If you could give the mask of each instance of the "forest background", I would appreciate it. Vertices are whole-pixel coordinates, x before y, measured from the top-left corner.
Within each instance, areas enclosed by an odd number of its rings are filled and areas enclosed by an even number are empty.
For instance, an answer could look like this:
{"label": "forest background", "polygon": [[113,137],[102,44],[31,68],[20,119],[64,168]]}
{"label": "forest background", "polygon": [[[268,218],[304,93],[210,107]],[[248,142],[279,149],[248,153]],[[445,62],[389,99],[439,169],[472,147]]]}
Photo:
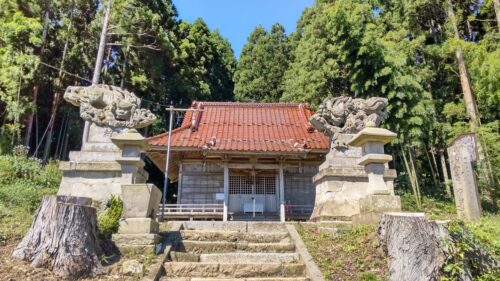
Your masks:
{"label": "forest background", "polygon": [[[500,51],[498,47],[500,33],[498,0],[420,0],[408,1],[372,0],[317,0],[313,6],[304,10],[295,31],[288,36],[283,26],[277,23],[269,30],[256,26],[237,60],[229,42],[216,30],[210,30],[202,18],[190,23],[180,20],[171,0],[114,0],[112,7],[100,83],[121,86],[143,98],[142,106],[153,111],[160,119],[143,132],[146,136],[166,131],[168,120],[164,106],[188,107],[193,100],[276,102],[308,102],[315,110],[324,97],[347,95],[362,98],[381,96],[389,99],[388,117],[382,125],[398,133],[398,139],[386,148],[394,157],[393,165],[399,171],[395,190],[400,194],[413,194],[411,201],[422,209],[422,196],[450,202],[452,197],[446,150],[451,141],[462,133],[476,132],[480,147],[481,160],[475,163],[484,210],[496,212],[499,198],[500,148]],[[10,155],[17,145],[28,147],[24,154],[39,159],[43,166],[51,159],[66,159],[69,151],[80,149],[83,124],[77,108],[65,103],[62,98],[65,88],[72,85],[90,85],[104,13],[102,0],[0,0],[0,154]]]}

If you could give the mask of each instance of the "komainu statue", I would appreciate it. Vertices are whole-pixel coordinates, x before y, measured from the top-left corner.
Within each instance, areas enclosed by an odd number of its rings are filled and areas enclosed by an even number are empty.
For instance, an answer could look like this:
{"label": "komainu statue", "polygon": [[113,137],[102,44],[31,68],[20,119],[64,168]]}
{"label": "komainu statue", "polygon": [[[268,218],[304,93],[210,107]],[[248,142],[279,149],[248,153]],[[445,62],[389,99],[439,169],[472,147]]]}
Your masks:
{"label": "komainu statue", "polygon": [[66,89],[64,96],[65,100],[74,105],[80,107],[80,117],[86,121],[92,122],[99,126],[118,128],[142,128],[148,126],[156,120],[156,116],[148,110],[139,108],[140,104],[140,99],[134,94],[118,87],[107,85],[96,85],[87,87],[75,86],[71,86]]}
{"label": "komainu statue", "polygon": [[310,119],[310,123],[319,130],[324,132],[331,137],[333,146],[345,146],[344,144],[337,141],[339,134],[353,134],[357,133],[366,127],[378,127],[387,114],[384,111],[388,104],[387,98],[375,97],[367,99],[362,99],[342,96],[340,97],[327,97],[320,106],[318,110]]}

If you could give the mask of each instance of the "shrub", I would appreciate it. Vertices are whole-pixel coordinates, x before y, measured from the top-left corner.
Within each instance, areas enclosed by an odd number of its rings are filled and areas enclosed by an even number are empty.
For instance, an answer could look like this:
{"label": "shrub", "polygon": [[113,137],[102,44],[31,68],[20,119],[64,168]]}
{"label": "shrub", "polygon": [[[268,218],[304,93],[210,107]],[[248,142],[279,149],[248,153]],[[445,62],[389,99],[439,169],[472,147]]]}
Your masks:
{"label": "shrub", "polygon": [[456,209],[455,205],[451,200],[445,199],[437,199],[425,196],[422,197],[422,207],[419,209],[412,194],[406,193],[401,195],[401,199],[402,207],[403,211],[418,212],[425,212],[428,217],[432,220],[439,219],[452,219],[456,217]]}
{"label": "shrub", "polygon": [[49,163],[44,166],[42,170],[37,174],[35,176],[34,181],[39,188],[55,188],[59,187],[61,180],[62,176],[62,172],[59,169],[59,162],[55,161],[50,161]]}
{"label": "shrub", "polygon": [[99,233],[102,237],[109,238],[112,234],[117,232],[119,228],[119,222],[123,209],[123,203],[121,198],[112,196],[108,201],[106,205],[106,209],[98,215],[98,225]]}
{"label": "shrub", "polygon": [[493,215],[489,214],[481,218],[480,220],[466,223],[468,229],[476,240],[480,242],[489,252],[496,256],[496,258],[500,258],[500,215]]}
{"label": "shrub", "polygon": [[[448,256],[443,268],[443,275],[441,280],[445,281],[450,280],[457,280],[462,276],[465,271],[466,266],[474,280],[499,280],[500,276],[500,269],[497,268],[495,260],[498,260],[498,255],[497,250],[491,242],[498,242],[498,226],[495,226],[495,221],[498,221],[499,216],[483,217],[482,222],[464,223],[461,221],[452,221],[447,226],[451,239],[443,241]],[[482,238],[478,237],[477,232],[481,232]],[[470,227],[474,224],[475,231]]]}
{"label": "shrub", "polygon": [[58,162],[51,162],[43,167],[39,159],[26,157],[26,150],[23,146],[14,147],[14,153],[11,155],[4,155],[0,156],[0,240],[5,240],[18,238],[22,236],[28,228],[31,222],[32,214],[38,207],[43,195],[55,194],[59,185],[62,175],[58,168]]}

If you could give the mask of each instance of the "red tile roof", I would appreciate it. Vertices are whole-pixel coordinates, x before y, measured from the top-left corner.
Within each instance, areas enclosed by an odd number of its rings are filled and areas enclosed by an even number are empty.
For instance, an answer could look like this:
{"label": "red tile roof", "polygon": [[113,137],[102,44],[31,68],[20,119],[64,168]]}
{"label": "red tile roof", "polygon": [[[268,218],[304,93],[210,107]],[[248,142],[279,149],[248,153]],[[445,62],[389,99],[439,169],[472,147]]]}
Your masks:
{"label": "red tile roof", "polygon": [[[310,150],[321,152],[328,151],[329,141],[327,137],[313,128],[308,120],[312,114],[308,104],[288,103],[250,103],[228,102],[204,102],[194,101],[191,108],[204,110],[195,112],[191,111],[186,112],[181,126],[172,131],[171,145],[173,150],[198,150],[241,151],[264,152],[297,152]],[[154,146],[167,146],[168,132],[148,138],[149,143]]]}

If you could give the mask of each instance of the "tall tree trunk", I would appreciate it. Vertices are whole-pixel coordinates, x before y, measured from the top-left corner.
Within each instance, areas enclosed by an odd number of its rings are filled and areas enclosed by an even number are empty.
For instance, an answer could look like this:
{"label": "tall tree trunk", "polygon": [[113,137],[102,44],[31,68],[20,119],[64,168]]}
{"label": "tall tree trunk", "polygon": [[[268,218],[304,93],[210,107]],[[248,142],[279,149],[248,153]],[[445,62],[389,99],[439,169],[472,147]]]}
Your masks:
{"label": "tall tree trunk", "polygon": [[[471,85],[461,48],[457,47],[455,54],[459,70],[459,74],[467,112],[469,116],[470,126],[472,132],[477,132],[477,129],[480,124],[479,114],[475,98],[471,88]],[[494,176],[489,168],[490,166],[489,160],[486,155],[486,149],[485,144],[481,136],[477,134],[476,141],[479,161],[484,163],[485,167],[479,171],[488,184],[492,184]],[[460,39],[460,37],[454,12],[451,0],[448,0],[448,12],[454,31],[455,38]]]}
{"label": "tall tree trunk", "polygon": [[[107,31],[108,27],[110,14],[111,10],[112,0],[108,0],[107,3],[101,31],[99,44],[97,56],[95,64],[94,69],[92,80],[92,85],[99,84],[100,76],[102,65],[106,44]],[[90,127],[90,122],[86,121],[84,127],[82,139],[82,147],[86,142]]]}
{"label": "tall tree trunk", "polygon": [[429,167],[430,167],[432,177],[435,188],[438,188],[439,186],[439,180],[437,174],[438,174],[437,169],[435,169],[432,161],[431,160],[428,150],[426,146],[424,146],[425,152]]}
{"label": "tall tree trunk", "polygon": [[417,206],[419,208],[421,208],[421,201],[419,187],[418,185],[418,181],[415,175],[414,176],[414,172],[410,167],[410,165],[408,159],[406,155],[405,147],[402,147],[401,152],[402,157],[403,155],[403,160],[408,177],[410,182]]}
{"label": "tall tree trunk", "polygon": [[[54,93],[50,120],[48,126],[48,132],[45,145],[42,163],[47,163],[48,159],[50,155],[52,143],[54,128],[59,103],[60,95],[59,91],[62,86],[62,80],[64,76],[64,66],[68,48],[69,40],[69,36],[67,36],[65,42],[64,46],[61,60],[58,75],[58,79],[55,86],[56,91]],[[67,30],[69,34],[72,28],[73,11],[70,15],[70,19]],[[74,1],[73,3],[73,9],[74,7]]]}
{"label": "tall tree trunk", "polygon": [[[33,125],[35,117],[35,113],[37,109],[37,103],[39,90],[40,86],[37,78],[33,87],[31,88],[30,95],[32,98],[32,106],[33,108],[29,114],[27,120],[26,124],[26,128],[24,142],[24,146],[30,146],[32,137]],[[36,55],[40,57],[42,56],[44,52],[46,39],[47,37],[49,21],[50,21],[49,14],[50,4],[45,12],[44,18],[44,22],[42,36],[42,47],[38,51]]]}
{"label": "tall tree trunk", "polygon": [[40,85],[36,84],[31,88],[30,93],[31,98],[32,96],[32,105],[33,109],[32,110],[29,114],[28,118],[27,118],[25,135],[24,142],[24,146],[29,147],[31,144],[33,125],[35,120],[35,116],[37,109],[37,100],[38,96],[39,86]]}
{"label": "tall tree trunk", "polygon": [[497,27],[498,29],[500,34],[500,1],[498,0],[493,0],[495,13],[496,15]]}
{"label": "tall tree trunk", "polygon": [[120,84],[120,88],[123,89],[124,89],[126,77],[127,66],[129,53],[130,46],[127,45],[126,51],[124,55],[125,57],[123,66],[122,71],[122,75]]}
{"label": "tall tree trunk", "polygon": [[408,151],[410,165],[413,175],[416,186],[417,195],[419,199],[419,202],[421,208],[421,192],[417,175],[417,172],[415,166],[415,162],[411,148],[409,146]]}
{"label": "tall tree trunk", "polygon": [[63,117],[59,130],[59,134],[58,134],[56,146],[54,158],[57,159],[61,158],[59,157],[61,145],[61,140],[63,137],[65,132],[67,120],[67,113],[66,116]]}
{"label": "tall tree trunk", "polygon": [[54,94],[51,112],[51,117],[48,126],[48,132],[46,138],[45,146],[42,161],[42,163],[46,164],[50,155],[52,145],[54,129],[54,124],[55,124],[58,107],[59,103],[59,98],[60,94],[57,90]]}
{"label": "tall tree trunk", "polygon": [[445,154],[444,150],[441,150],[440,152],[440,156],[441,168],[443,176],[443,180],[445,185],[445,190],[447,194],[450,198],[454,198],[451,190],[451,186],[449,174],[447,168],[446,160],[445,158]]}
{"label": "tall tree trunk", "polygon": [[[461,48],[457,47],[455,51],[455,55],[459,71],[459,75],[461,83],[461,87],[463,92],[465,105],[470,120],[471,130],[475,132],[480,123],[477,106],[474,95],[472,91],[471,86]],[[454,31],[454,35],[456,39],[460,39],[460,37],[454,12],[452,2],[451,0],[448,0],[448,14]]]}

